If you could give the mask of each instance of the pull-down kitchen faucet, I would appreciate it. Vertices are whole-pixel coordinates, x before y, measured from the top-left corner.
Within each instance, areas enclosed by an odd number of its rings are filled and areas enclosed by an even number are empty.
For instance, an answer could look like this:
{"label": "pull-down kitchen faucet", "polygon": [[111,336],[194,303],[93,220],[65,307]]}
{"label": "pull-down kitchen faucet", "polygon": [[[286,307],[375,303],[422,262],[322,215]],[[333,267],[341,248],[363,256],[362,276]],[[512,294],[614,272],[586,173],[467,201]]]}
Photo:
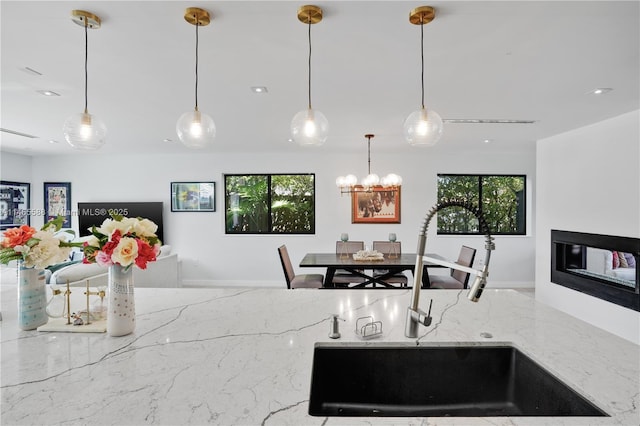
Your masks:
{"label": "pull-down kitchen faucet", "polygon": [[[418,245],[411,304],[408,308],[405,329],[405,337],[416,338],[418,333],[419,324],[430,325],[431,321],[430,313],[426,313],[418,308],[423,271],[423,263],[426,262],[443,266],[476,275],[468,295],[468,299],[474,302],[478,301],[486,284],[491,252],[495,247],[489,228],[484,217],[479,210],[469,203],[464,201],[451,200],[440,203],[429,210],[421,227],[418,239]],[[485,236],[485,246],[486,252],[484,266],[479,270],[424,255],[426,245],[428,225],[436,213],[443,209],[454,206],[463,208],[475,215],[478,220],[480,230]]]}

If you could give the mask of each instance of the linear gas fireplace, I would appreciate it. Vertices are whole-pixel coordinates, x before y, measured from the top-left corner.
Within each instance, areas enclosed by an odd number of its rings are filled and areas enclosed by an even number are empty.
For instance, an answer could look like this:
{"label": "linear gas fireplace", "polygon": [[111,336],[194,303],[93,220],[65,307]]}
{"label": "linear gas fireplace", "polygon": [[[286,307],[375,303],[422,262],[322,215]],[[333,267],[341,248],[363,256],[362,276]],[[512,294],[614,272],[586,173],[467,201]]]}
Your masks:
{"label": "linear gas fireplace", "polygon": [[634,238],[564,231],[551,230],[551,281],[555,283],[636,311],[640,311],[640,239]]}

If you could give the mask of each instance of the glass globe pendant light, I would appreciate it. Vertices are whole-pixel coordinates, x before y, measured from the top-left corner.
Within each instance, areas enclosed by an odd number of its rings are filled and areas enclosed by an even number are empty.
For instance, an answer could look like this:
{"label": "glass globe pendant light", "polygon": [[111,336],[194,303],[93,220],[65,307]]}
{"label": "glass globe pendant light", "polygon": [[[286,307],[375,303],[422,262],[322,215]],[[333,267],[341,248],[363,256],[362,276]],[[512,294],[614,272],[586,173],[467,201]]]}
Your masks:
{"label": "glass globe pendant light", "polygon": [[293,118],[291,122],[290,128],[292,139],[297,143],[304,146],[319,146],[325,143],[328,135],[329,127],[328,121],[324,115],[320,111],[312,109],[311,100],[311,25],[321,21],[323,14],[322,9],[313,5],[306,5],[299,8],[298,13],[298,19],[303,23],[308,25],[309,56],[308,63],[308,108],[298,112]]}
{"label": "glass globe pendant light", "polygon": [[84,112],[73,115],[66,120],[63,126],[63,131],[65,139],[73,148],[84,150],[96,150],[105,144],[107,131],[106,126],[102,120],[88,112],[88,98],[87,93],[88,69],[87,65],[88,61],[88,29],[99,29],[101,25],[101,21],[99,17],[89,12],[81,10],[73,10],[71,17],[73,22],[85,28],[85,62],[84,71],[85,75],[84,98]]}
{"label": "glass globe pendant light", "polygon": [[421,104],[421,108],[415,111],[408,116],[404,123],[403,132],[406,140],[410,145],[432,146],[436,144],[441,138],[443,131],[443,123],[441,118],[438,113],[430,109],[425,108],[424,101],[424,35],[423,33],[424,25],[432,21],[435,17],[435,9],[429,6],[422,6],[411,11],[409,21],[415,25],[420,25],[421,31],[421,87],[422,91]]}
{"label": "glass globe pendant light", "polygon": [[203,148],[213,142],[216,134],[216,127],[212,118],[208,115],[203,113],[198,110],[198,49],[199,45],[198,30],[200,26],[205,26],[209,24],[211,19],[209,12],[203,9],[192,7],[186,9],[184,17],[187,22],[195,26],[196,32],[195,79],[195,106],[194,111],[188,111],[181,115],[176,124],[176,131],[179,138],[185,146],[196,149]]}

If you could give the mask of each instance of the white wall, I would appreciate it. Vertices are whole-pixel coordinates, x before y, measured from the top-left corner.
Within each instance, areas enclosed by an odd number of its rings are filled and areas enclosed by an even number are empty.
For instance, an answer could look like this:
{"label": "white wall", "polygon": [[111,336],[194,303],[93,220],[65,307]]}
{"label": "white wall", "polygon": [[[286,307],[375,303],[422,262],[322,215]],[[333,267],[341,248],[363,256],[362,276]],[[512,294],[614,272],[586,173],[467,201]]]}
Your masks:
{"label": "white wall", "polygon": [[[1,180],[28,183],[32,183],[32,158],[28,156],[10,154],[2,152],[0,155],[0,172]],[[34,200],[33,195],[30,200]]]}
{"label": "white wall", "polygon": [[536,280],[536,298],[539,300],[629,340],[640,343],[640,313],[566,288],[550,282],[550,230],[554,229],[640,238],[640,111],[635,111],[605,121],[539,141],[537,145],[537,191]]}
{"label": "white wall", "polygon": [[[440,146],[429,149],[415,148],[413,156],[394,153],[372,154],[372,170],[382,175],[393,171],[402,175],[404,180],[401,205],[402,224],[351,224],[350,196],[341,196],[334,183],[337,176],[352,172],[363,176],[366,172],[366,152],[346,155],[299,148],[292,153],[206,154],[187,152],[182,155],[127,156],[126,163],[121,156],[92,155],[33,157],[32,178],[32,206],[42,207],[42,181],[72,181],[72,209],[77,208],[77,202],[102,201],[164,201],[164,238],[181,257],[183,282],[192,285],[253,285],[284,286],[284,279],[276,248],[282,244],[286,244],[298,272],[325,272],[321,270],[300,270],[297,265],[305,253],[311,251],[333,251],[340,232],[348,232],[352,240],[387,239],[388,232],[395,232],[402,243],[404,251],[415,252],[418,231],[424,215],[436,202],[436,173],[510,173],[527,175],[530,195],[535,189],[535,148],[533,144],[527,147],[513,148],[500,154],[486,152],[484,144],[474,151],[454,152]],[[308,236],[235,235],[227,236],[224,231],[223,173],[291,173],[312,172],[316,174],[316,234]],[[492,256],[490,287],[534,287],[534,239],[531,233],[522,237],[496,237],[496,250]],[[214,180],[217,185],[217,211],[213,213],[179,213],[170,211],[170,181]],[[426,250],[455,258],[462,243],[478,248],[478,263],[484,256],[484,239],[480,237],[437,237],[432,225]],[[533,196],[528,199],[530,230],[533,222]],[[14,178],[8,173],[2,169],[2,179]],[[33,225],[42,225],[42,218],[34,218]],[[23,156],[3,153],[3,157],[18,158]],[[74,217],[73,225],[77,230],[77,221]]]}

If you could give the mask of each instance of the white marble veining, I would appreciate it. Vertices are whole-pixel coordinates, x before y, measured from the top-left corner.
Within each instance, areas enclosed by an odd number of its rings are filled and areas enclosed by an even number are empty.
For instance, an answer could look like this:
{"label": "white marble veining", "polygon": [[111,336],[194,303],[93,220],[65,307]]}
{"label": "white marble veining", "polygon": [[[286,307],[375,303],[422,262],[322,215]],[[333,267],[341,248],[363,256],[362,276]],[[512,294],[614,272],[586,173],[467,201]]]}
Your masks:
{"label": "white marble veining", "polygon": [[[95,425],[201,425],[363,425],[367,424],[454,425],[639,425],[640,421],[640,347],[509,290],[486,290],[479,303],[468,302],[465,292],[451,290],[423,291],[421,305],[424,310],[433,296],[433,325],[421,328],[419,344],[460,343],[493,343],[515,345],[608,413],[612,417],[408,418],[372,418],[312,417],[307,414],[314,343],[319,342],[361,342],[354,332],[356,319],[370,314],[383,322],[383,336],[366,344],[393,342],[415,345],[415,339],[404,338],[404,320],[411,293],[400,290],[353,290],[335,291],[259,289],[136,289],[137,331],[126,337],[110,337],[104,334],[24,332],[18,329],[15,319],[15,288],[2,288],[1,363],[2,425],[26,424]],[[337,313],[347,321],[340,322],[341,340],[328,339],[331,313]],[[491,333],[492,338],[482,337],[482,333]]]}

